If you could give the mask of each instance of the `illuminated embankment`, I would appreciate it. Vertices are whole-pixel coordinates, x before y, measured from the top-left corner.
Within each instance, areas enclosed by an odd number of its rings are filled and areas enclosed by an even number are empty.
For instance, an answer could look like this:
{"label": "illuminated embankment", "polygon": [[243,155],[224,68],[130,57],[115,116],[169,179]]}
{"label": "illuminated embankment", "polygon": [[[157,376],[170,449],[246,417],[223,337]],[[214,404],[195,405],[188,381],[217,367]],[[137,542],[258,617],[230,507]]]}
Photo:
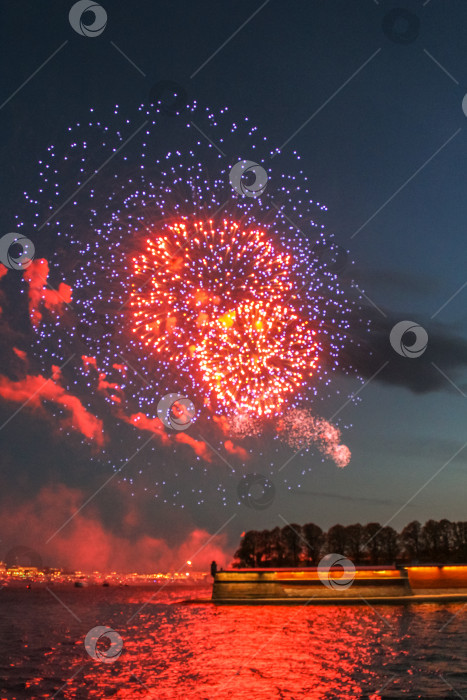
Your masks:
{"label": "illuminated embankment", "polygon": [[467,566],[457,565],[448,565],[444,566],[415,566],[407,568],[410,585],[415,593],[421,594],[425,593],[453,593],[457,591],[467,593]]}
{"label": "illuminated embankment", "polygon": [[244,569],[221,571],[216,574],[213,587],[212,600],[217,603],[283,603],[292,602],[302,603],[306,600],[312,603],[353,602],[369,601],[394,603],[452,599],[467,600],[467,566],[428,566],[426,567],[398,567],[376,568],[362,567],[356,570],[350,581],[340,580],[342,571],[333,570],[327,580],[320,576],[317,569]]}

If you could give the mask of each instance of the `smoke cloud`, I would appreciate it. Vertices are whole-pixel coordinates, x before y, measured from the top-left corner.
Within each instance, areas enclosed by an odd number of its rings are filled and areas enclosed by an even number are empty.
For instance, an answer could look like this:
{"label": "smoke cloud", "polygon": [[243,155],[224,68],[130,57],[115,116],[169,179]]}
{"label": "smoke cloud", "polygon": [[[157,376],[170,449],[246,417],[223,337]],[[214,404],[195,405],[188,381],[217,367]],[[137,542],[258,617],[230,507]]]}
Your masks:
{"label": "smoke cloud", "polygon": [[[2,533],[2,547],[0,551],[0,558],[4,558],[9,549],[18,546],[27,546],[38,552],[44,565],[64,567],[68,569],[86,572],[98,571],[108,573],[113,571],[125,573],[133,572],[146,573],[177,571],[190,559],[193,570],[209,570],[210,562],[214,559],[222,566],[228,565],[231,557],[228,552],[226,535],[220,534],[213,537],[205,529],[193,528],[181,543],[173,546],[165,539],[148,534],[141,534],[141,523],[132,503],[128,505],[127,512],[122,513],[122,529],[118,534],[105,527],[99,514],[91,503],[78,513],[87,496],[79,490],[61,484],[43,488],[34,499],[21,503],[3,502],[0,509],[0,529]],[[68,519],[76,513],[75,517],[56,534]]]}
{"label": "smoke cloud", "polygon": [[52,312],[61,312],[64,305],[71,303],[72,291],[70,286],[64,283],[60,283],[57,291],[48,287],[49,265],[47,260],[43,258],[34,260],[23,273],[25,279],[28,284],[29,312],[32,324],[34,328],[38,327],[42,319],[42,307]]}
{"label": "smoke cloud", "polygon": [[104,443],[103,424],[101,420],[87,410],[79,399],[60,385],[61,373],[59,368],[53,365],[53,375],[48,379],[41,375],[28,375],[16,381],[10,379],[4,375],[0,375],[0,397],[8,401],[23,404],[29,409],[44,411],[43,402],[49,401],[64,408],[68,414],[60,420],[62,426],[80,432],[86,439],[95,441],[101,447]]}

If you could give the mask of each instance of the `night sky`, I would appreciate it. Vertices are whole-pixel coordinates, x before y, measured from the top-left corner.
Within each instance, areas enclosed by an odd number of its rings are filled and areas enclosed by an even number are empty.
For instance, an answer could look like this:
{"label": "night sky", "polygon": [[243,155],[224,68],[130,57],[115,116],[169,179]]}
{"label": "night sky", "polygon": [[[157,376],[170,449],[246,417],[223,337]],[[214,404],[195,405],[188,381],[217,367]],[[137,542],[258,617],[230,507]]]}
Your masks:
{"label": "night sky", "polygon": [[[159,80],[176,81],[192,99],[217,111],[226,106],[240,118],[247,116],[275,146],[299,153],[316,201],[328,206],[322,222],[353,260],[342,274],[362,289],[362,317],[370,321],[369,332],[351,360],[365,383],[343,375],[336,380],[340,394],[325,406],[328,418],[339,409],[344,442],[353,454],[344,470],[313,452],[297,455],[278,473],[291,451],[272,456],[267,440],[228,481],[233,494],[243,474],[266,473],[274,485],[275,497],[265,509],[223,502],[212,491],[202,507],[189,498],[181,510],[154,498],[149,487],[157,475],[157,453],[151,474],[130,469],[134,484],[116,478],[94,495],[112,474],[111,466],[76,431],[68,436],[58,430],[50,405],[38,406],[32,401],[9,420],[23,402],[1,398],[0,558],[14,545],[34,547],[47,563],[124,567],[142,559],[176,567],[218,532],[195,561],[200,566],[222,549],[231,556],[243,530],[272,528],[290,522],[314,522],[325,528],[335,523],[378,522],[398,528],[415,519],[465,520],[465,417],[467,345],[465,220],[466,115],[461,106],[467,91],[467,5],[461,0],[394,3],[383,0],[280,2],[213,1],[102,2],[108,17],[106,29],[97,37],[81,37],[68,23],[69,2],[2,1],[0,28],[4,70],[1,93],[2,191],[1,232],[15,231],[24,206],[23,192],[37,187],[37,163],[50,143],[62,144],[69,125],[87,119],[90,107],[103,116],[116,105],[133,117]],[[26,373],[12,346],[28,351],[34,333],[28,320],[26,287],[19,272],[11,271],[0,281],[2,376],[14,381]],[[419,358],[400,357],[389,344],[390,328],[404,319],[421,325],[428,334],[428,348]],[[34,232],[35,256],[52,260],[54,242]],[[92,496],[92,501],[47,545],[46,540]],[[34,358],[28,354],[28,374],[38,373]],[[229,467],[221,462],[208,467],[229,474]],[[358,391],[359,400],[343,407],[349,395]],[[193,485],[201,462],[194,462]],[[183,451],[174,459],[192,458]]]}

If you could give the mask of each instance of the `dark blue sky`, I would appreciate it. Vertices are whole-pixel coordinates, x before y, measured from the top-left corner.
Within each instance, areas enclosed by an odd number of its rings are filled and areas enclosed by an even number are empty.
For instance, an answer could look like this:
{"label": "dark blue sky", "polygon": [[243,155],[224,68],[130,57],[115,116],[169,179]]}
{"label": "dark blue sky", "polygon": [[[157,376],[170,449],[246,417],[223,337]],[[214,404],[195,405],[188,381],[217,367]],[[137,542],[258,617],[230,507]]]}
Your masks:
{"label": "dark blue sky", "polygon": [[[225,529],[234,543],[243,529],[313,521],[324,527],[340,522],[389,521],[398,527],[413,519],[465,519],[466,451],[462,451],[425,487],[426,482],[463,447],[466,437],[467,290],[465,230],[467,199],[465,195],[466,127],[462,101],[467,91],[467,5],[461,0],[394,3],[383,0],[280,2],[214,1],[101,2],[108,14],[108,26],[98,38],[80,37],[68,24],[69,2],[1,1],[0,41],[4,68],[0,101],[9,100],[0,110],[2,138],[2,232],[15,230],[15,217],[23,205],[22,194],[36,179],[38,158],[48,144],[60,142],[68,125],[84,118],[90,107],[103,111],[116,104],[132,113],[158,80],[174,80],[184,87],[189,97],[216,110],[226,105],[236,114],[247,115],[276,146],[299,151],[317,201],[327,204],[326,226],[355,261],[353,273],[357,285],[364,290],[372,323],[367,352],[359,358],[359,370],[366,381],[388,360],[388,364],[360,393],[360,403],[346,407],[340,417],[354,426],[344,436],[353,456],[344,470],[310,457],[314,469],[301,480],[302,492],[289,491],[278,477],[274,502],[264,511],[243,508]],[[109,472],[89,463],[89,455],[77,440],[58,440],[46,419],[26,409],[1,430],[3,465],[2,490],[12,501],[33,497],[41,487],[58,482],[81,489],[85,499],[106,480]],[[136,496],[141,514],[140,531],[179,539],[195,525],[214,533],[232,513],[213,500],[201,509],[190,505],[182,512],[160,507],[143,496]],[[421,359],[400,358],[389,345],[389,331],[396,322],[407,319],[422,324],[429,336],[428,349]],[[94,501],[106,524],[119,530],[117,511],[129,495],[112,486]],[[0,423],[8,419],[18,405],[2,401]],[[11,98],[16,89],[66,41],[66,45]],[[343,390],[348,394],[361,388],[354,380],[341,378]],[[288,464],[290,474],[303,470],[303,456]],[[253,470],[262,472],[260,456]]]}

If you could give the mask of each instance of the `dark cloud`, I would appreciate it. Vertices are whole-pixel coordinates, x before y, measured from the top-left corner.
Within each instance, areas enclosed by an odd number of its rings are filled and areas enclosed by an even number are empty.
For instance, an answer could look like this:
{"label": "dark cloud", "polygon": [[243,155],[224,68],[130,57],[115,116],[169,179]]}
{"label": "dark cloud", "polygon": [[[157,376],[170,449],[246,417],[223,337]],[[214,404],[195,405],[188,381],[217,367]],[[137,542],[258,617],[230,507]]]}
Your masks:
{"label": "dark cloud", "polygon": [[[368,306],[363,309],[368,326],[359,319],[355,320],[352,333],[352,342],[345,360],[366,380],[380,370],[374,380],[390,385],[403,387],[416,394],[442,391],[457,392],[455,385],[464,393],[467,387],[465,370],[467,366],[467,339],[458,334],[453,328],[417,314],[405,311],[398,314]],[[425,329],[428,335],[428,344],[425,352],[418,357],[403,357],[394,350],[390,343],[390,331],[398,323],[405,320],[412,321]],[[409,337],[406,344],[410,344],[414,341]],[[452,381],[452,385],[443,373]]]}

